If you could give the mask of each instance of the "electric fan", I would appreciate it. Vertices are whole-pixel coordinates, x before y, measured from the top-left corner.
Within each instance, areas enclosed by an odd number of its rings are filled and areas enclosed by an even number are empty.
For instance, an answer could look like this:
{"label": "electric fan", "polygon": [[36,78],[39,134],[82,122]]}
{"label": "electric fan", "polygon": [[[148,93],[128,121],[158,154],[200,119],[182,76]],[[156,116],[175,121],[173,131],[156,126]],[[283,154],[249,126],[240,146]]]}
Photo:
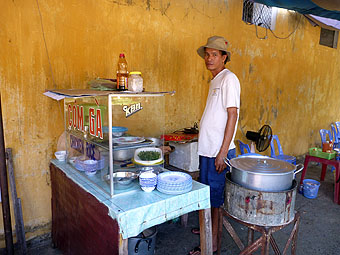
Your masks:
{"label": "electric fan", "polygon": [[270,126],[268,125],[263,125],[258,132],[251,131],[247,131],[246,136],[246,138],[252,141],[251,146],[251,153],[255,153],[255,146],[256,144],[256,149],[260,152],[262,152],[266,150],[269,146],[271,142],[272,136],[272,130]]}

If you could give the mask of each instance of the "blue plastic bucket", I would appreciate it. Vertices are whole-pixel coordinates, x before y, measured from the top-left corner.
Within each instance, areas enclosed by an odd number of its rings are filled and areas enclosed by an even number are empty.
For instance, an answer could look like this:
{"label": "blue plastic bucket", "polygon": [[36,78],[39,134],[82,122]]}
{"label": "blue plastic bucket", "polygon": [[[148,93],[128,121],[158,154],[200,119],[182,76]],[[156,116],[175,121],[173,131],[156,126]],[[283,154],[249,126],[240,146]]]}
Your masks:
{"label": "blue plastic bucket", "polygon": [[308,198],[312,199],[317,197],[318,192],[320,184],[321,183],[317,181],[312,179],[304,179],[303,182],[303,195],[307,198]]}

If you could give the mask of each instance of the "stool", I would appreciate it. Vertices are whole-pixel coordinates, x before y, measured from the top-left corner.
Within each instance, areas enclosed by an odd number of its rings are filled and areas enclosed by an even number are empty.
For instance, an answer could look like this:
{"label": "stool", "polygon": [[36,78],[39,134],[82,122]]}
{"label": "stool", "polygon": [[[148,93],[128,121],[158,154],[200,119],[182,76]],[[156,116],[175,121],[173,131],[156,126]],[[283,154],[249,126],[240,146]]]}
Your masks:
{"label": "stool", "polygon": [[334,203],[340,204],[339,196],[340,188],[340,183],[336,181],[337,180],[339,180],[340,176],[340,161],[334,159],[330,160],[313,156],[307,155],[306,154],[304,164],[304,168],[301,175],[299,191],[301,192],[302,188],[303,181],[307,170],[308,164],[310,161],[321,163],[322,165],[322,170],[320,178],[320,181],[324,181],[325,175],[326,175],[327,165],[330,165],[335,167],[336,174],[335,182],[334,180],[335,185],[334,190]]}
{"label": "stool", "polygon": [[[293,223],[293,228],[283,250],[283,254],[286,254],[291,242],[291,254],[294,255],[296,254],[296,243],[299,225],[300,219],[300,213],[296,211],[294,219],[290,223],[278,226],[263,226],[247,223],[236,218],[229,214],[222,206],[219,210],[219,216],[220,221],[219,224],[218,243],[218,247],[217,254],[220,255],[221,253],[221,247],[222,223],[226,229],[237,245],[240,250],[241,250],[240,255],[249,255],[256,250],[261,247],[261,255],[268,255],[270,245],[271,245],[276,255],[281,254],[278,246],[272,234],[277,231],[282,229],[287,226]],[[231,219],[232,219],[248,228],[248,245],[246,248],[232,226],[225,217],[222,216],[226,216]],[[254,231],[260,232],[263,235],[255,241],[254,241]]]}

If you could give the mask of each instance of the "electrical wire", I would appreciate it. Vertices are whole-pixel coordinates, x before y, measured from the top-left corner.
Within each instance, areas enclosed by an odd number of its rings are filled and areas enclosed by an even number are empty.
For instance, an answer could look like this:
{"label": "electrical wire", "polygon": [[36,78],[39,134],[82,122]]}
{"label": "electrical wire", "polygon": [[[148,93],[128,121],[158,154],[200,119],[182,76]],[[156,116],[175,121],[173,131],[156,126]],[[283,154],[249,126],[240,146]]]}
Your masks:
{"label": "electrical wire", "polygon": [[51,74],[53,84],[54,88],[55,89],[56,89],[56,85],[53,72],[52,67],[50,60],[49,54],[46,41],[45,37],[45,33],[44,30],[42,17],[39,4],[38,0],[36,0],[37,5],[39,14],[41,27],[42,33],[45,49],[46,52],[49,65],[49,67]]}

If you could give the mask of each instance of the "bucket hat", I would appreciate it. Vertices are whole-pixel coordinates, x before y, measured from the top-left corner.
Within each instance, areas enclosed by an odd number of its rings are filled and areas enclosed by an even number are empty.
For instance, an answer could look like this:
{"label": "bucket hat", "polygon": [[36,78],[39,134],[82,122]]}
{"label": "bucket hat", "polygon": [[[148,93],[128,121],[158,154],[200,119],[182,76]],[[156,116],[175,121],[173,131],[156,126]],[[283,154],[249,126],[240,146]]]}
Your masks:
{"label": "bucket hat", "polygon": [[198,48],[197,51],[198,55],[204,58],[205,52],[205,48],[210,48],[219,50],[223,51],[227,53],[227,62],[231,61],[230,60],[230,56],[231,56],[230,52],[227,51],[228,46],[228,42],[224,37],[218,36],[211,36],[213,37],[209,37],[206,44]]}

